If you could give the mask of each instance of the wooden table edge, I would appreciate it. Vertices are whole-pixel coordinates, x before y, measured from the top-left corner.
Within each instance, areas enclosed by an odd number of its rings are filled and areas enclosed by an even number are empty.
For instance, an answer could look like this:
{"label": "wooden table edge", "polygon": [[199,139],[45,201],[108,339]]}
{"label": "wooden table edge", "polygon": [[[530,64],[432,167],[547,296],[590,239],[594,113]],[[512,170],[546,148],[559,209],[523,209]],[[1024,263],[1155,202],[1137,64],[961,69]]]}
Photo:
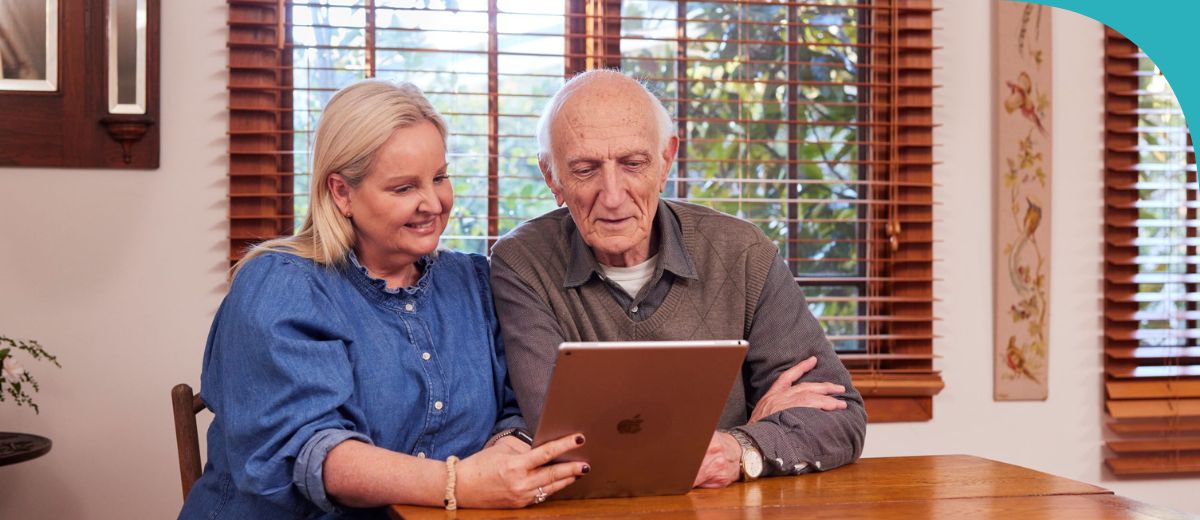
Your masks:
{"label": "wooden table edge", "polygon": [[[1056,479],[1071,480],[1081,485],[1082,489],[1071,491],[1034,492],[1024,494],[999,496],[983,493],[975,493],[959,496],[939,498],[889,498],[873,500],[852,500],[829,502],[829,504],[898,503],[922,502],[932,500],[971,500],[996,498],[1072,496],[1116,496],[1114,491],[1092,484],[1063,477],[1026,467],[968,454],[945,454],[926,456],[875,457],[862,459],[856,462],[869,460],[895,462],[905,459],[923,459],[938,458],[950,460],[957,459],[971,459],[981,464],[1000,464],[1045,475]],[[404,519],[403,511],[415,512],[419,511],[422,516],[427,515],[437,516],[437,512],[441,511],[449,518],[456,517],[455,513],[436,507],[395,504],[388,507],[388,517],[394,519]],[[656,513],[669,514],[678,513],[682,510],[675,507],[666,507],[652,502],[647,504],[639,504],[639,513]],[[694,511],[734,511],[746,508],[732,505],[710,504]],[[473,515],[477,512],[495,511],[508,511],[514,515],[520,515],[523,509],[507,510],[467,509],[462,512],[467,515]],[[753,507],[764,509],[784,509],[796,506],[787,504],[760,504]],[[540,515],[544,518],[552,518],[558,516],[571,516],[566,511],[560,515],[552,513]],[[691,490],[689,494],[698,491],[702,493],[718,492],[723,490]],[[725,490],[748,484],[736,483]],[[530,510],[532,516],[539,516],[534,510]],[[813,504],[817,507],[823,504]]]}

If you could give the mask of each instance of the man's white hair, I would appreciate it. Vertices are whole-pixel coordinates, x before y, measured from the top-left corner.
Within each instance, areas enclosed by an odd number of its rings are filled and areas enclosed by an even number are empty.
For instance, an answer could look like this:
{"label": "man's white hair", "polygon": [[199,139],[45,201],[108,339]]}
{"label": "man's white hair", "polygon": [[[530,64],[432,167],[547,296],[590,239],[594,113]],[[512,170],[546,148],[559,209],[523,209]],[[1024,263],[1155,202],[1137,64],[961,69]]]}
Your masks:
{"label": "man's white hair", "polygon": [[646,86],[642,81],[630,77],[614,69],[595,69],[575,75],[560,88],[546,105],[539,119],[537,128],[538,152],[538,159],[548,167],[556,182],[557,176],[553,169],[551,133],[550,129],[551,123],[569,94],[595,80],[620,78],[638,85],[649,103],[654,107],[655,117],[660,136],[660,146],[665,147],[670,138],[676,134],[673,118],[661,102]]}

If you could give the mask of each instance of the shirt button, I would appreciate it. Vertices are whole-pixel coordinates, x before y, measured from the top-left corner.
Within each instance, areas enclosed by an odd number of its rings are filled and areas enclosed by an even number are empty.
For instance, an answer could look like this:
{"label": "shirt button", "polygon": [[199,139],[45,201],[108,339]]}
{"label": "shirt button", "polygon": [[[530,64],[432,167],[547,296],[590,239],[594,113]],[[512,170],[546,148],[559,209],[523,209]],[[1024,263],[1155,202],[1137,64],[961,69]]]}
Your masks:
{"label": "shirt button", "polygon": [[441,410],[445,407],[442,401],[436,401],[434,404],[434,408],[437,410]]}
{"label": "shirt button", "polygon": [[639,310],[639,306],[636,305],[631,308],[631,313],[637,313]]}
{"label": "shirt button", "polygon": [[422,459],[426,458],[426,456],[424,452],[418,452],[417,457]]}
{"label": "shirt button", "polygon": [[406,303],[404,307],[406,311],[408,311],[410,312],[414,310],[414,305],[411,303]]}
{"label": "shirt button", "polygon": [[428,352],[424,352],[421,356],[423,360],[427,361],[431,359],[431,354]]}

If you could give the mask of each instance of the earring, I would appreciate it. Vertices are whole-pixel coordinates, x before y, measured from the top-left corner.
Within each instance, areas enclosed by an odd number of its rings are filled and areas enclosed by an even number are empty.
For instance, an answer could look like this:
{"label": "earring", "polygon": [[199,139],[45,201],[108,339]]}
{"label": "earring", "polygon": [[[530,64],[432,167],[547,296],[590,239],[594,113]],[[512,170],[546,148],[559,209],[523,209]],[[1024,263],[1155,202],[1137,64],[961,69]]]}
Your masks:
{"label": "earring", "polygon": [[353,215],[349,212],[348,212],[344,214],[345,218],[350,219],[352,216]]}

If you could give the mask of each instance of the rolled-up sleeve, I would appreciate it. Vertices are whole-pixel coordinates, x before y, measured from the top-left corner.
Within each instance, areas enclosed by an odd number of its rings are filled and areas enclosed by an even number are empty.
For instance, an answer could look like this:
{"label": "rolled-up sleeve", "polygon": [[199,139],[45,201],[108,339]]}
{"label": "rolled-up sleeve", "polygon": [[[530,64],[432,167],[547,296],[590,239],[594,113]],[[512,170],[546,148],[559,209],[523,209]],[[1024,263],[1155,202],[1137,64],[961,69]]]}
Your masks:
{"label": "rolled-up sleeve", "polygon": [[293,480],[303,496],[325,511],[332,512],[336,509],[330,498],[326,495],[323,477],[323,464],[330,450],[344,441],[351,440],[361,441],[370,444],[370,439],[365,435],[345,429],[326,429],[318,432],[309,439],[301,449],[294,466],[293,475]]}
{"label": "rolled-up sleeve", "polygon": [[311,510],[311,504],[331,513],[337,509],[324,490],[323,466],[326,455],[336,445],[349,439],[370,443],[366,419],[353,402],[353,370],[347,351],[347,342],[338,333],[346,329],[332,299],[311,282],[304,266],[296,265],[280,255],[267,255],[247,264],[237,276],[213,326],[201,392],[223,425],[229,466],[235,486],[243,492],[255,494],[294,512]]}

